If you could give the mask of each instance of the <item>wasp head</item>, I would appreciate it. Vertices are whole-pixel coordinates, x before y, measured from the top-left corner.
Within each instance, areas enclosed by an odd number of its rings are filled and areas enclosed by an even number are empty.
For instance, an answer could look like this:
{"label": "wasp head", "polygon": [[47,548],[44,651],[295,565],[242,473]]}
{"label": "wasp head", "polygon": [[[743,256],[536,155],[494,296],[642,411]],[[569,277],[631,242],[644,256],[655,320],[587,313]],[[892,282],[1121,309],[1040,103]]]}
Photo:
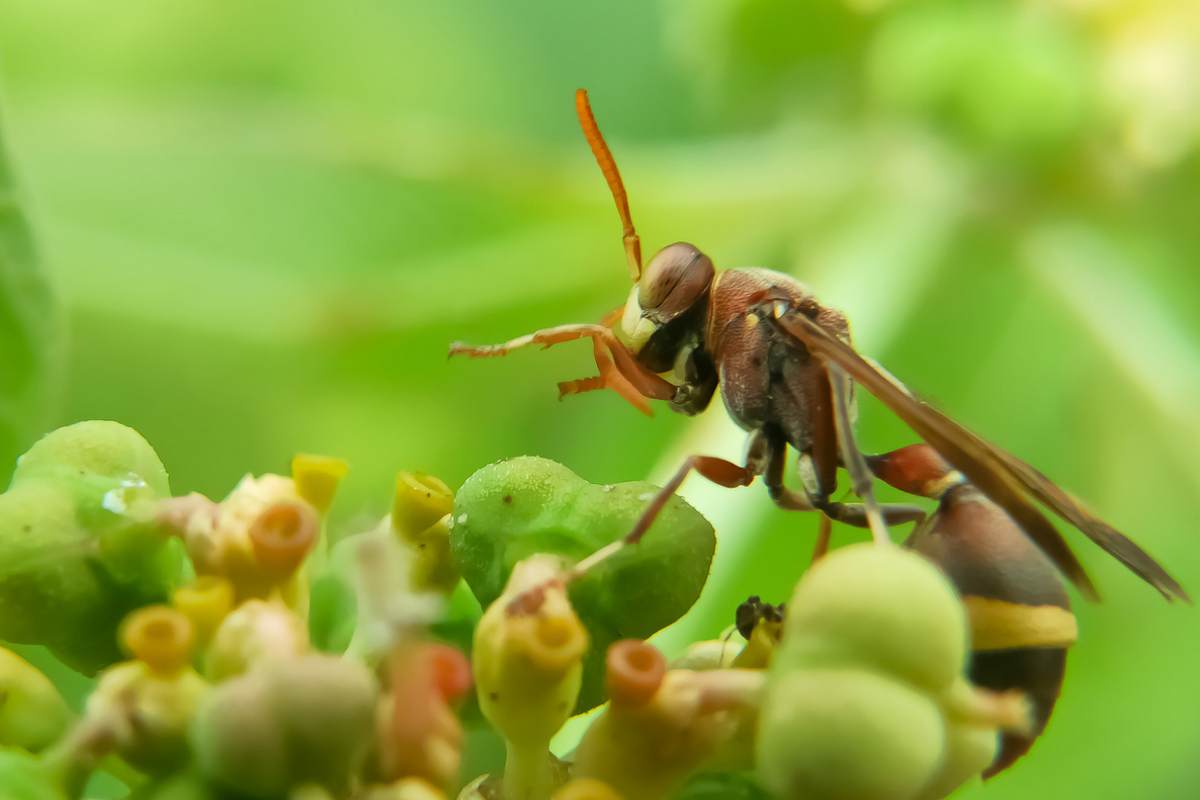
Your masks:
{"label": "wasp head", "polygon": [[646,367],[656,372],[667,372],[675,367],[681,354],[697,346],[702,338],[710,287],[715,276],[712,260],[691,244],[679,242],[664,247],[649,261],[629,295],[617,333],[622,341]]}

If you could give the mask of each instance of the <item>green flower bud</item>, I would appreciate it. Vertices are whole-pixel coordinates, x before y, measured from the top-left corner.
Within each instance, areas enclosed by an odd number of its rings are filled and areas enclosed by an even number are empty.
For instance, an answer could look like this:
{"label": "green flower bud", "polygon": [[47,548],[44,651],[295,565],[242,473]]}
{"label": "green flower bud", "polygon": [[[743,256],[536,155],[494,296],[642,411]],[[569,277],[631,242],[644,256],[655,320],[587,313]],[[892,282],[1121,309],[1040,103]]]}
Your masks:
{"label": "green flower bud", "polygon": [[772,678],[762,706],[756,745],[758,774],[764,785],[778,797],[802,800],[911,800],[928,784],[941,763],[946,740],[941,711],[931,698],[905,683],[866,669],[789,670]]}
{"label": "green flower bud", "polygon": [[38,759],[24,751],[4,748],[0,748],[0,796],[7,800],[68,800],[68,795],[61,787],[53,772],[42,764]]}
{"label": "green flower bud", "polygon": [[226,800],[226,796],[206,782],[199,775],[188,772],[141,786],[130,795],[129,800]]}
{"label": "green flower bud", "polygon": [[[608,485],[591,485],[561,465],[543,458],[521,457],[485,467],[470,477],[456,494],[450,538],[451,553],[468,585],[485,608],[499,596],[515,564],[536,553],[556,554],[572,564],[628,533],[658,488],[643,482]],[[571,603],[591,635],[592,646],[585,661],[583,685],[577,711],[585,710],[603,701],[604,654],[611,643],[623,638],[645,638],[681,617],[696,600],[706,580],[715,547],[715,536],[711,525],[681,498],[673,497],[640,543],[616,554],[570,585]]]}
{"label": "green flower bud", "polygon": [[282,603],[250,599],[225,617],[213,637],[206,656],[204,672],[209,681],[220,682],[244,673],[257,664],[272,658],[288,658],[308,653],[309,647],[305,623]]}
{"label": "green flower bud", "polygon": [[770,796],[760,787],[751,774],[739,772],[712,772],[695,776],[674,796],[674,800],[771,800]]}
{"label": "green flower bud", "polygon": [[963,675],[968,636],[965,611],[947,578],[921,555],[900,548],[867,544],[848,546],[821,559],[800,581],[787,608],[783,638],[771,663],[756,744],[758,774],[765,786],[780,796],[820,800],[938,800],[991,763],[998,746],[998,730],[1028,731],[1029,705],[1020,693],[991,693],[974,688]]}
{"label": "green flower bud", "polygon": [[372,674],[359,663],[326,655],[311,655],[290,659],[272,660],[246,674],[223,683],[207,695],[192,725],[193,752],[204,777],[253,798],[272,798],[286,793],[289,788],[311,782],[319,784],[336,793],[346,790],[352,775],[365,760],[371,737],[378,690]]}
{"label": "green flower bud", "polygon": [[65,702],[49,679],[29,663],[11,651],[0,647],[0,746],[14,746],[37,752],[59,739],[67,728],[72,715]]}
{"label": "green flower bud", "polygon": [[783,639],[772,664],[784,660],[783,668],[848,667],[871,668],[930,691],[943,691],[960,677],[967,657],[968,628],[965,612],[952,585],[934,565],[920,555],[898,548],[864,544],[841,548],[818,561],[799,582],[787,607]]}
{"label": "green flower bud", "polygon": [[[19,458],[12,480],[13,485],[35,478],[46,478],[83,489],[87,480],[112,479],[133,483],[142,482],[158,497],[169,495],[167,474],[157,455],[144,438],[131,428],[112,421],[84,421],[60,428],[44,436],[26,453]],[[98,505],[103,501],[89,492],[79,498],[81,504],[94,502]]]}
{"label": "green flower bud", "polygon": [[999,738],[995,728],[957,723],[947,726],[942,766],[919,796],[920,800],[941,800],[969,779],[980,775],[992,762],[999,747]]}
{"label": "green flower bud", "polygon": [[155,501],[168,495],[166,473],[154,452],[138,433],[114,422],[83,422],[49,433],[20,459],[9,490],[0,496],[0,639],[45,646],[69,666],[89,674],[120,659],[115,635],[121,619],[132,609],[165,599],[186,571],[181,546],[162,537],[150,509]]}

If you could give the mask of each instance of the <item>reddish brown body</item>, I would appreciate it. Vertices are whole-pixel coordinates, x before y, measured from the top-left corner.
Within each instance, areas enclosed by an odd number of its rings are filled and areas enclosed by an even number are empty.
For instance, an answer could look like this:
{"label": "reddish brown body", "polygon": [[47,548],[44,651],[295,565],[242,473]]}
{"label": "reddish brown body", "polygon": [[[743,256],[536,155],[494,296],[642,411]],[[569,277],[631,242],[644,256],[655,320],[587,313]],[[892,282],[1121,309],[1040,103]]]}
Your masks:
{"label": "reddish brown body", "polygon": [[820,306],[805,286],[790,276],[767,269],[753,268],[722,271],[713,283],[706,329],[706,343],[717,366],[724,404],[733,420],[747,431],[762,431],[776,447],[786,443],[813,462],[816,494],[828,496],[835,489],[838,461],[831,389],[825,366],[774,326],[764,321],[754,310],[780,301],[811,316],[818,324],[843,341],[850,342],[849,326],[842,313]]}

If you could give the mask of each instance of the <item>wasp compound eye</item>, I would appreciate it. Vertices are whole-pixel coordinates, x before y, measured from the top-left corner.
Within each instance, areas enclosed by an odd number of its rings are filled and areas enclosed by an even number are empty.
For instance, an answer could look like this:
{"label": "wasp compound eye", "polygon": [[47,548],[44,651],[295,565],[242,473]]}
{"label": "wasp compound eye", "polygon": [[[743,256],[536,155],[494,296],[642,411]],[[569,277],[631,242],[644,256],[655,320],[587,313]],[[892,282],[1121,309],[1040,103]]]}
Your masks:
{"label": "wasp compound eye", "polygon": [[653,257],[643,273],[638,286],[638,303],[646,316],[660,325],[667,323],[691,309],[708,291],[714,277],[714,267],[711,259],[691,244],[680,242],[666,246]]}

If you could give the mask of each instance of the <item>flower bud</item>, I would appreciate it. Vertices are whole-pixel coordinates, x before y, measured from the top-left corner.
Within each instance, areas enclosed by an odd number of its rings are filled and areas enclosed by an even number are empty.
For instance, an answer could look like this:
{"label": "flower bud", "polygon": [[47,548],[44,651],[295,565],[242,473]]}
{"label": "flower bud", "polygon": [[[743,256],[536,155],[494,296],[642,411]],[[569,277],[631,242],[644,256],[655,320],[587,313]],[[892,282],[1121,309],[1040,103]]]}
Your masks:
{"label": "flower bud", "polygon": [[115,630],[128,611],[166,598],[183,573],[184,559],[178,544],[163,538],[150,508],[169,493],[165,471],[150,445],[135,431],[113,422],[82,422],[50,432],[20,458],[9,489],[0,498],[0,640],[43,645],[70,666],[88,675],[120,659]]}
{"label": "flower bud", "polygon": [[[450,541],[452,554],[471,590],[485,607],[497,599],[515,563],[535,553],[556,554],[572,564],[629,533],[658,488],[646,483],[592,485],[561,465],[543,458],[522,457],[484,467],[466,481],[456,495]],[[678,619],[694,603],[706,581],[716,539],[709,522],[681,499],[673,496],[639,545],[620,551],[569,585],[570,600],[594,643],[586,661],[583,687],[577,713],[604,700],[604,655],[609,644],[621,638],[645,638]]]}
{"label": "flower bud", "polygon": [[750,748],[760,694],[766,679],[762,670],[715,669],[706,671],[666,670],[665,660],[656,648],[644,642],[627,640],[612,644],[607,655],[608,681],[613,702],[608,710],[592,722],[576,750],[575,776],[600,780],[629,800],[657,800],[672,797],[693,773],[704,768],[746,769],[750,764]]}
{"label": "flower bud", "polygon": [[62,736],[70,722],[71,712],[52,682],[32,665],[10,650],[0,647],[0,746],[14,746],[35,752],[51,744]]}
{"label": "flower bud", "polygon": [[88,701],[83,725],[96,730],[105,730],[113,739],[117,752],[132,765],[150,774],[167,774],[184,765],[189,757],[187,730],[200,699],[209,688],[190,665],[192,634],[190,623],[182,614],[164,606],[151,606],[133,613],[122,625],[122,642],[136,659],[105,670]]}
{"label": "flower bud", "polygon": [[258,664],[274,658],[284,659],[305,654],[310,649],[305,623],[281,603],[251,599],[226,616],[214,635],[205,660],[205,676],[216,683],[241,674]]}
{"label": "flower bud", "polygon": [[[503,594],[488,607],[476,629],[472,659],[480,706],[485,717],[506,738],[508,757],[504,779],[504,795],[509,800],[532,800],[550,793],[555,782],[548,746],[551,738],[572,713],[580,687],[583,655],[588,645],[587,634],[571,606],[562,585],[550,583],[560,574],[561,562],[553,556],[540,555],[517,564]],[[529,605],[513,605],[528,592],[534,592],[537,602]]]}
{"label": "flower bud", "polygon": [[378,689],[369,671],[357,662],[325,655],[311,655],[296,658],[272,660],[215,688],[200,707],[192,727],[192,742],[198,765],[207,779],[253,798],[272,798],[286,793],[289,788],[312,782],[337,793],[344,792],[368,753]]}
{"label": "flower bud", "polygon": [[442,644],[424,642],[402,645],[391,657],[388,671],[391,677],[388,696],[381,700],[377,716],[379,771],[390,780],[416,776],[438,786],[449,786],[457,777],[461,758],[462,728],[452,708],[471,688],[470,664],[459,650]]}
{"label": "flower bud", "polygon": [[402,538],[414,537],[451,512],[454,501],[453,492],[444,482],[435,476],[417,472],[401,471],[396,478],[396,489],[393,499],[391,516],[393,530]]}
{"label": "flower bud", "polygon": [[934,565],[914,553],[890,546],[856,545],[836,550],[814,564],[801,580],[787,606],[783,640],[774,660],[785,658],[793,665],[835,667],[843,665],[869,667],[932,692],[948,688],[961,673],[966,662],[968,629],[964,609],[954,589]]}
{"label": "flower bud", "polygon": [[340,458],[307,454],[297,454],[292,460],[291,471],[297,494],[314,508],[322,515],[326,514],[331,504],[341,481],[347,473],[349,468],[347,462]]}
{"label": "flower bud", "polygon": [[940,710],[932,699],[910,685],[870,669],[836,668],[787,671],[772,680],[762,707],[756,744],[758,774],[764,786],[778,797],[799,800],[896,800],[914,797],[928,784],[941,762],[946,739]]}
{"label": "flower bud", "polygon": [[235,597],[233,586],[227,579],[214,575],[203,575],[174,591],[171,600],[172,606],[190,620],[199,645],[207,645],[224,619],[233,609]]}

